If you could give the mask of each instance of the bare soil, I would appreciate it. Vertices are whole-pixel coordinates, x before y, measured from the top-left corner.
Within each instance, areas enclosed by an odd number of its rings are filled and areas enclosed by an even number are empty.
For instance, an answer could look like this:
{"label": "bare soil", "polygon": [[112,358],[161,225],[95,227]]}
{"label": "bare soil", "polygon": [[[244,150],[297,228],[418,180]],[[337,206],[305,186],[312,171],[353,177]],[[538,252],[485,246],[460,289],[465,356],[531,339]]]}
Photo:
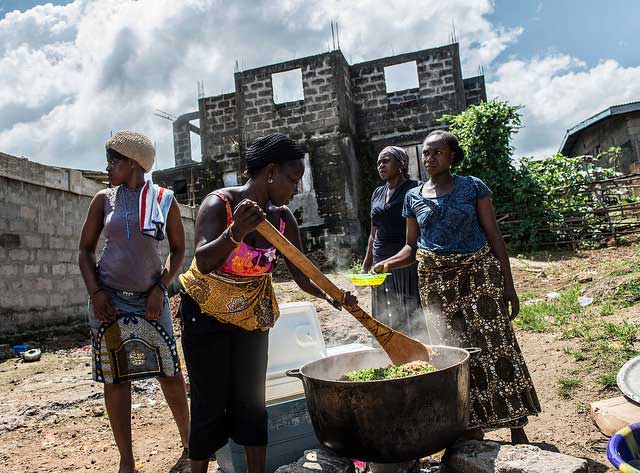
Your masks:
{"label": "bare soil", "polygon": [[[86,328],[79,327],[71,333],[34,341],[44,351],[40,362],[26,363],[14,358],[0,363],[0,470],[10,472],[67,472],[92,471],[115,472],[117,468],[117,453],[105,411],[101,386],[91,381],[91,362]],[[526,430],[531,442],[543,448],[589,459],[591,472],[612,471],[605,456],[607,438],[596,429],[589,416],[589,402],[614,396],[619,393],[604,390],[587,376],[571,399],[563,398],[558,391],[559,380],[575,370],[576,362],[567,350],[577,349],[578,340],[563,340],[559,332],[537,333],[518,331],[518,337],[544,409],[538,418],[532,418]],[[575,284],[577,280],[592,279],[584,288],[599,297],[605,289],[616,285],[608,275],[615,266],[631,258],[637,252],[637,246],[624,247],[512,259],[515,281],[520,293],[539,296],[551,291],[559,291]],[[181,453],[179,436],[157,382],[147,380],[133,384],[133,427],[134,449],[141,472],[170,472]],[[370,337],[348,313],[337,311],[323,301],[314,301],[327,345],[370,341]],[[277,283],[278,299],[283,302],[308,299],[292,282]],[[343,288],[354,291],[367,309],[370,305],[369,289],[356,289],[346,279],[336,276],[334,280]],[[637,319],[639,305],[612,313],[611,319]],[[488,433],[488,439],[504,441],[509,439],[507,430]]]}

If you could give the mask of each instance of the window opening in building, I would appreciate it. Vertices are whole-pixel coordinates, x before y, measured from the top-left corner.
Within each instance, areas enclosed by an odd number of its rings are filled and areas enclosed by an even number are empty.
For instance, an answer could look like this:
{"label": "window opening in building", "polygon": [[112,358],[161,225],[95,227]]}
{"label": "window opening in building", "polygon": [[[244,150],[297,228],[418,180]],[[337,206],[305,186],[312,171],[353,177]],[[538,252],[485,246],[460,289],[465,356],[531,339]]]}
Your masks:
{"label": "window opening in building", "polygon": [[309,154],[305,153],[303,162],[305,170],[301,180],[299,181],[296,193],[302,194],[314,191],[313,184],[313,175],[310,160]]}
{"label": "window opening in building", "polygon": [[384,68],[386,88],[386,92],[390,93],[419,87],[416,60],[404,63],[390,66]]}
{"label": "window opening in building", "polygon": [[428,175],[422,161],[422,154],[423,144],[416,144],[403,146],[409,157],[409,173],[411,178],[413,179],[425,181],[428,180]]}
{"label": "window opening in building", "polygon": [[273,97],[274,103],[278,104],[297,101],[304,100],[302,77],[302,69],[299,68],[283,72],[272,74]]}
{"label": "window opening in building", "polygon": [[230,171],[232,172],[227,172],[223,173],[223,183],[225,187],[229,187],[236,186],[239,184],[238,175],[236,171]]}
{"label": "window opening in building", "polygon": [[[201,136],[196,133],[191,131],[190,134],[191,154],[191,158],[193,161],[200,162],[202,161],[201,140]],[[199,128],[199,119],[189,121],[194,125]]]}
{"label": "window opening in building", "polygon": [[173,190],[175,194],[186,194],[188,190],[187,180],[185,179],[178,179],[180,180],[175,180],[173,183]]}

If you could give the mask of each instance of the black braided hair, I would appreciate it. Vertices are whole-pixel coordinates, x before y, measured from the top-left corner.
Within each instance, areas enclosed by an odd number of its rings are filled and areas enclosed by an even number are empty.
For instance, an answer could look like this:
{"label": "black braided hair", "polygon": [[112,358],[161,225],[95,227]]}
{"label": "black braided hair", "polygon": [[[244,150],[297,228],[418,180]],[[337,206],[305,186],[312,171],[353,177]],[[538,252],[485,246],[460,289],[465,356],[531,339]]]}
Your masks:
{"label": "black braided hair", "polygon": [[428,134],[424,141],[433,136],[437,138],[442,141],[449,146],[450,150],[454,153],[454,161],[452,162],[452,166],[456,166],[464,159],[465,155],[464,150],[460,147],[458,138],[453,134],[449,132],[442,130],[435,130]]}
{"label": "black braided hair", "polygon": [[246,173],[249,177],[253,177],[262,169],[271,163],[281,164],[286,162],[304,158],[304,154],[298,144],[282,133],[274,133],[264,137],[258,138],[247,148],[245,156],[247,169]]}

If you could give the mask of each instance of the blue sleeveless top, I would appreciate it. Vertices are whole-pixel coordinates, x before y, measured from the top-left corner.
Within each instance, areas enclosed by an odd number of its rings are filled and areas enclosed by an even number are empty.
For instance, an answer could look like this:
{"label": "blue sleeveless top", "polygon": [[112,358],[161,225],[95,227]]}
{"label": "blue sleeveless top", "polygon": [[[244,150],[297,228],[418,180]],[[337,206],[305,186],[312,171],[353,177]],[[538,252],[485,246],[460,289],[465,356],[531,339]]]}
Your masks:
{"label": "blue sleeveless top", "polygon": [[463,176],[453,175],[453,191],[441,196],[429,198],[422,196],[423,185],[409,190],[405,197],[403,212],[404,217],[416,219],[419,227],[419,234],[417,244],[418,248],[437,253],[473,253],[479,250],[487,243],[487,239],[478,219],[476,207],[477,200],[492,195],[492,191],[486,186],[482,180],[472,176]]}

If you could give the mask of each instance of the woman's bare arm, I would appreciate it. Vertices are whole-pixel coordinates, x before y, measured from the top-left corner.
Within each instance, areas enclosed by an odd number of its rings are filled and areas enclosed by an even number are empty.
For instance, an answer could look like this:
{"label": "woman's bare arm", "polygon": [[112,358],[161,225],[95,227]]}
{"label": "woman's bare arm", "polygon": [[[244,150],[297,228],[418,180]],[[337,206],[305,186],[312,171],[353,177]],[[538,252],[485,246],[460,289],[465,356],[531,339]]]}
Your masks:
{"label": "woman's bare arm", "polygon": [[87,215],[83,224],[79,244],[79,252],[78,261],[81,273],[85,283],[87,290],[90,295],[97,291],[100,287],[96,270],[96,249],[99,238],[104,226],[103,222],[104,218],[104,204],[105,194],[103,190],[95,195],[90,204]]}
{"label": "woman's bare arm", "polygon": [[369,272],[373,263],[373,255],[372,248],[376,233],[377,233],[377,228],[372,221],[371,225],[371,229],[370,234],[368,240],[367,248],[364,260],[362,265],[364,273]]}
{"label": "woman's bare arm", "polygon": [[369,271],[375,273],[387,272],[392,269],[396,269],[408,266],[412,264],[416,261],[417,244],[417,240],[419,232],[419,228],[416,219],[411,217],[406,217],[406,242],[404,247],[395,255],[385,260],[378,263]]}
{"label": "woman's bare arm", "polygon": [[93,199],[90,205],[80,236],[78,262],[83,279],[89,295],[93,303],[94,314],[97,320],[104,322],[115,319],[117,315],[117,311],[106,294],[101,289],[97,273],[96,264],[96,249],[99,238],[104,226],[104,201],[106,191],[100,191]]}

